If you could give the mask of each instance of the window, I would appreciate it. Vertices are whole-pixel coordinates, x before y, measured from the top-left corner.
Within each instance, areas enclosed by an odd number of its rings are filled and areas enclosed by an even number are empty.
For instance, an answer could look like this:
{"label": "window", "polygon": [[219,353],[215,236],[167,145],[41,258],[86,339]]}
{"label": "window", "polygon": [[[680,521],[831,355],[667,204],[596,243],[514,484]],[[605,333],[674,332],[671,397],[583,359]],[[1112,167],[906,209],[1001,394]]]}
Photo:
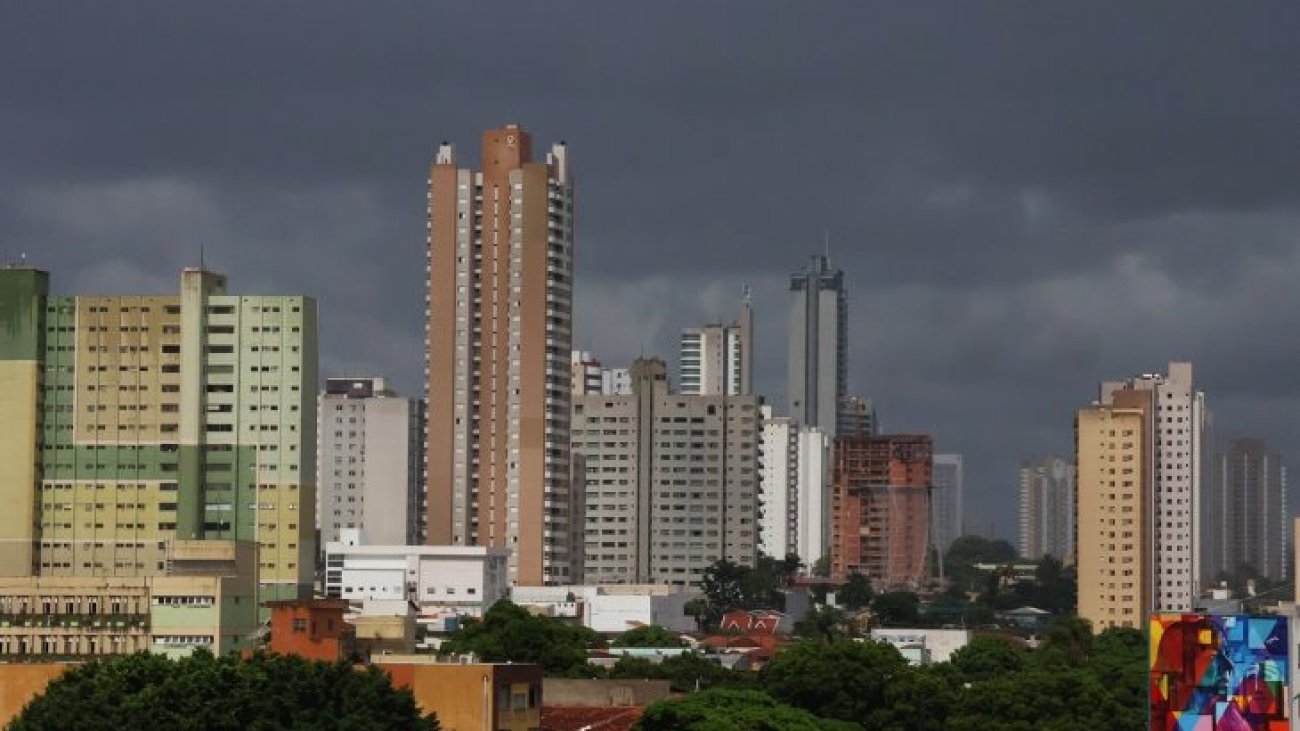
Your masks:
{"label": "window", "polygon": [[298,633],[306,632],[307,628],[307,620],[303,618],[295,618],[293,621],[293,632]]}

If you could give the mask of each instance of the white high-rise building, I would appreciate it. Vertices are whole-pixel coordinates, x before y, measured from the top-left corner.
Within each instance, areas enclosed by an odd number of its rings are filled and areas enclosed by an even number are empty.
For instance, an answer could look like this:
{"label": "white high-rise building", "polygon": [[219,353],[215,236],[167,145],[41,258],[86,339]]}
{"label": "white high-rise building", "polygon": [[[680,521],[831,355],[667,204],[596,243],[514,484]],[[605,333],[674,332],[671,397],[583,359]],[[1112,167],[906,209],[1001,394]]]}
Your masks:
{"label": "white high-rise building", "polygon": [[740,316],[732,325],[712,324],[683,330],[680,341],[680,393],[698,395],[748,395],[751,391],[752,333],[753,315],[750,297],[747,289]]}
{"label": "white high-rise building", "polygon": [[763,461],[760,480],[763,507],[760,523],[760,551],[778,559],[794,553],[809,567],[827,554],[829,493],[828,477],[830,441],[819,429],[799,426],[792,418],[772,416],[771,406],[763,406]]}
{"label": "white high-rise building", "polygon": [[963,456],[959,454],[934,454],[932,471],[931,512],[932,523],[931,538],[932,543],[942,555],[956,538],[964,533],[963,508]]}
{"label": "white high-rise building", "polygon": [[388,389],[383,378],[329,378],[319,399],[317,439],[318,526],[322,543],[340,540],[342,530],[362,530],[378,544],[408,545],[418,541],[418,517],[421,492],[420,446],[422,410],[418,401],[402,397]]}
{"label": "white high-rise building", "polygon": [[1199,595],[1201,575],[1202,543],[1200,508],[1204,473],[1203,442],[1206,419],[1205,394],[1194,387],[1192,363],[1172,362],[1168,374],[1145,374],[1122,381],[1102,383],[1101,394],[1102,405],[1111,405],[1116,392],[1125,390],[1151,392],[1153,415],[1145,425],[1152,448],[1150,482],[1153,488],[1150,498],[1154,523],[1151,551],[1153,559],[1153,612],[1190,612],[1193,599]]}
{"label": "white high-rise building", "polygon": [[791,418],[773,416],[771,407],[765,404],[761,409],[763,421],[762,434],[762,464],[760,472],[760,499],[762,503],[760,522],[760,552],[780,559],[796,551],[797,535],[798,500],[797,482],[798,476],[798,429]]}
{"label": "white high-rise building", "polygon": [[1075,555],[1074,535],[1075,467],[1071,462],[1049,455],[1039,463],[1023,462],[1019,472],[1018,550],[1020,557],[1035,560],[1051,555],[1063,561],[1072,560]]}
{"label": "white high-rise building", "polygon": [[797,439],[798,468],[797,479],[798,506],[796,528],[796,552],[809,568],[829,554],[829,543],[831,535],[830,512],[831,439],[821,428],[804,426],[798,430]]}

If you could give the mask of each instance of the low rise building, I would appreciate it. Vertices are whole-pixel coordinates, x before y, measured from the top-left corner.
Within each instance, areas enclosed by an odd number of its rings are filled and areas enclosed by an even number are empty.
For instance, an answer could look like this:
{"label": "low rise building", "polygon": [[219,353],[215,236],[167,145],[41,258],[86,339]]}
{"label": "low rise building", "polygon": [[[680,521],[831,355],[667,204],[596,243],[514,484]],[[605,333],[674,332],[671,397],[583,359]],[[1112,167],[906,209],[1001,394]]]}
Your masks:
{"label": "low rise building", "polygon": [[422,713],[436,713],[441,727],[450,731],[493,729],[497,731],[534,731],[541,727],[541,710],[543,703],[543,681],[541,667],[536,665],[460,662],[459,657],[451,662],[427,655],[383,655],[372,658],[374,665],[389,675],[395,687],[410,689]]}
{"label": "low rise building", "polygon": [[436,546],[366,545],[361,532],[343,530],[344,541],[326,543],[324,590],[327,597],[358,603],[375,600],[404,600],[416,604],[423,614],[453,613],[464,616],[480,616],[497,601],[506,597],[509,591],[507,567],[509,549],[480,546]]}
{"label": "low rise building", "polygon": [[678,586],[657,584],[619,584],[615,585],[539,587],[513,587],[511,594],[512,601],[536,613],[572,621],[604,634],[619,634],[639,626],[658,626],[677,632],[687,632],[695,629],[695,621],[685,613],[685,604],[697,595]]}
{"label": "low rise building", "polygon": [[870,636],[872,640],[888,643],[898,649],[911,664],[920,665],[950,661],[953,654],[968,644],[972,636],[970,631],[962,629],[935,629],[877,628],[872,630]]}
{"label": "low rise building", "polygon": [[203,648],[217,654],[236,652],[258,642],[256,595],[257,568],[256,545],[247,542],[174,540],[161,549],[166,558],[166,575],[147,577],[0,577],[0,659],[66,659],[130,653],[147,650],[175,656]]}

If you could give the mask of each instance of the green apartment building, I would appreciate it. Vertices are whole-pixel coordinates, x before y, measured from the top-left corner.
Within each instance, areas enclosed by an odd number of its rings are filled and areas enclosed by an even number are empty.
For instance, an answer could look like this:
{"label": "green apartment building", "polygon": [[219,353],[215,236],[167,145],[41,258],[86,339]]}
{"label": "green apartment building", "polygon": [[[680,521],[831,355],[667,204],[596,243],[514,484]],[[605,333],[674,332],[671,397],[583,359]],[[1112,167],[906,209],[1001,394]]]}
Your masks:
{"label": "green apartment building", "polygon": [[184,270],[178,295],[53,296],[47,272],[25,267],[0,268],[0,502],[0,577],[142,577],[167,575],[172,542],[205,539],[244,541],[257,544],[257,602],[309,596],[314,574],[315,439],[317,376],[317,325],[315,301],[304,296],[255,296],[227,294],[225,276],[197,269]]}

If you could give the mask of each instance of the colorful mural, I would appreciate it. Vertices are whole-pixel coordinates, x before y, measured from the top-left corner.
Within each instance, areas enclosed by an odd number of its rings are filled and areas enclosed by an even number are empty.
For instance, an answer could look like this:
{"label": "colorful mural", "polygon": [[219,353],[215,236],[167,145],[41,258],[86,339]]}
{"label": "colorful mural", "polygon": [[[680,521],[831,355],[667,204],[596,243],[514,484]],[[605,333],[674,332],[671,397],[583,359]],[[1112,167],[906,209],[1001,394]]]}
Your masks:
{"label": "colorful mural", "polygon": [[1275,616],[1213,616],[1186,614],[1182,615],[1153,615],[1150,625],[1150,666],[1151,730],[1156,731],[1288,731],[1290,694],[1288,619]]}

